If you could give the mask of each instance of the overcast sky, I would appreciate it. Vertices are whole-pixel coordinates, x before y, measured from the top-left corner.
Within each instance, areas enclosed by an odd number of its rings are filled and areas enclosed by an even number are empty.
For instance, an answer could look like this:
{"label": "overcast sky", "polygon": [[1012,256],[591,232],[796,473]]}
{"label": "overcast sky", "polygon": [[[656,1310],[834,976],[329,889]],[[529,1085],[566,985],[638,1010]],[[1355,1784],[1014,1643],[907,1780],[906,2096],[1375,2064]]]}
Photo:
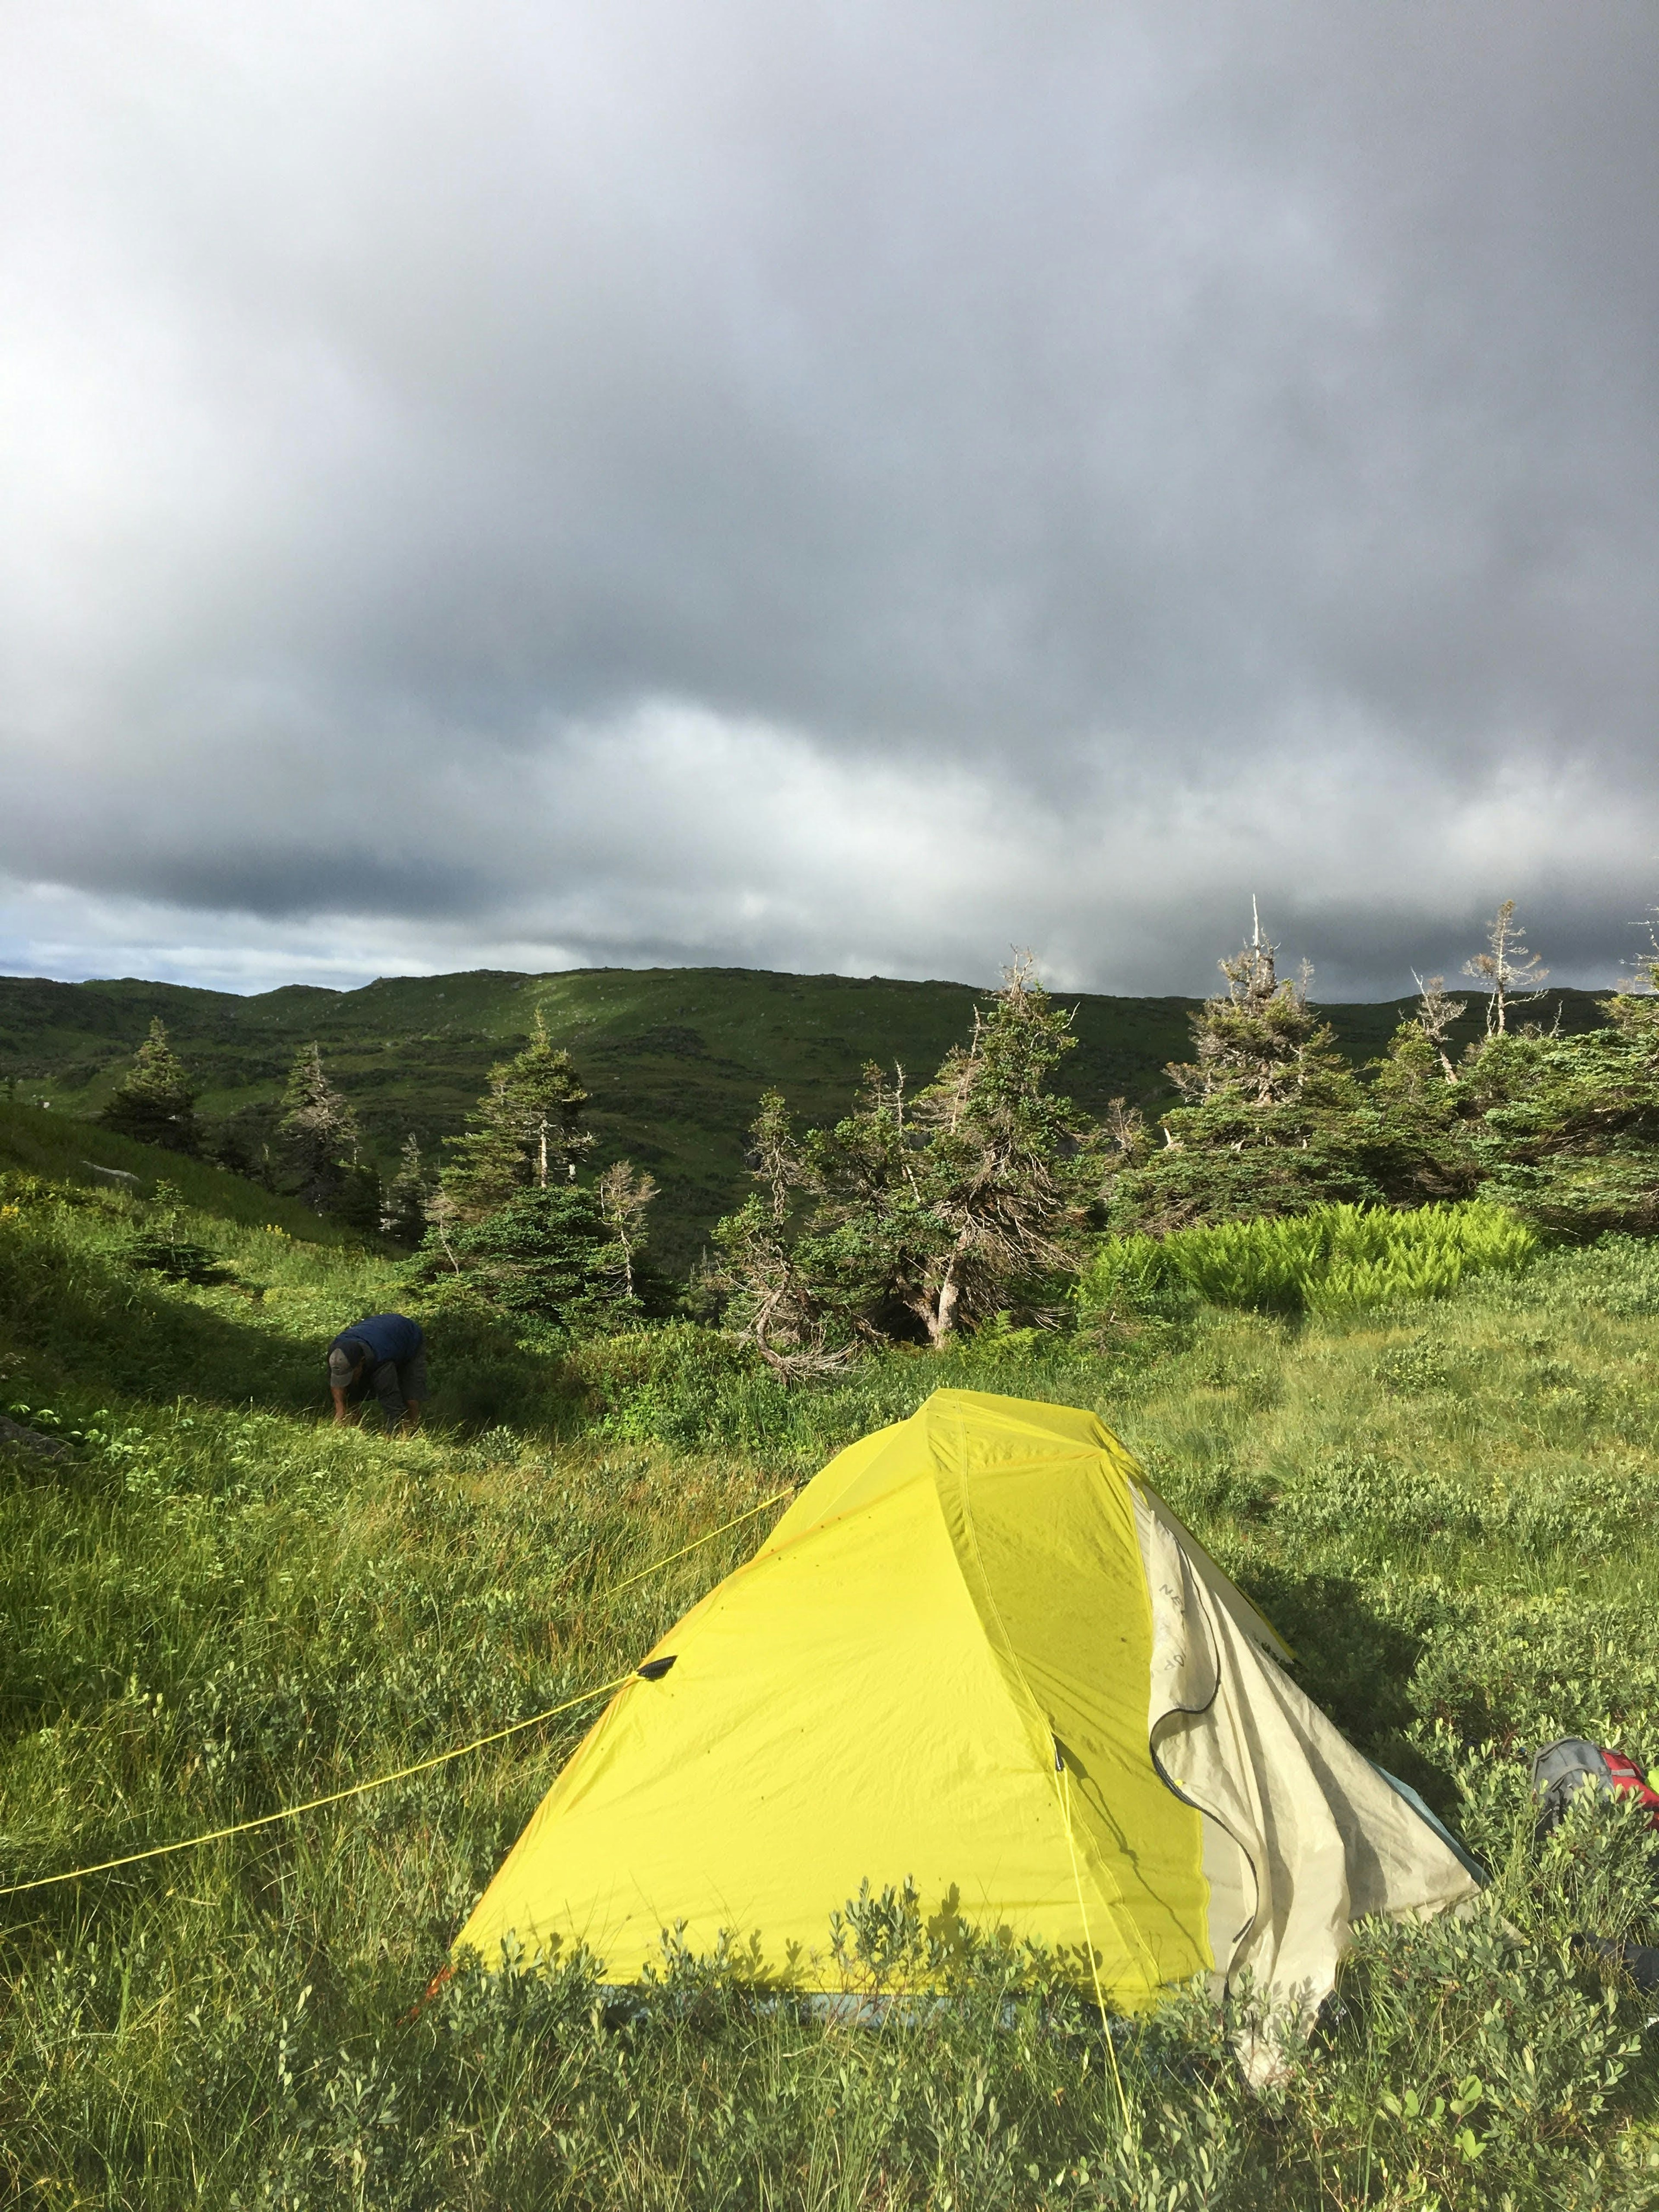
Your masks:
{"label": "overcast sky", "polygon": [[134,973],[246,989],[446,969],[697,963],[986,980],[1019,944],[1063,987],[1202,990],[1259,899],[1287,958],[1312,957],[1322,996],[1390,996],[1474,949],[1481,918],[1512,894],[1558,980],[1605,984],[1637,951],[1659,878],[1659,9],[1559,0],[1312,0],[1304,4],[761,0],[12,2],[0,33],[0,969],[70,976]]}

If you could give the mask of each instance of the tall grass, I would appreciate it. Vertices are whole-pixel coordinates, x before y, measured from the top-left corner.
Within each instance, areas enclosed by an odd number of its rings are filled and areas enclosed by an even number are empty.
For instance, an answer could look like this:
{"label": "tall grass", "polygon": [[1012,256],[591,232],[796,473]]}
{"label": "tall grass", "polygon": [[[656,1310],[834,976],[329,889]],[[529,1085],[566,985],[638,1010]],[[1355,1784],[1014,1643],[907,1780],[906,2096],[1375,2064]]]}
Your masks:
{"label": "tall grass", "polygon": [[1518,1272],[1535,1258],[1540,1246],[1533,1229],[1505,1208],[1478,1201],[1429,1206],[1407,1212],[1344,1204],[1325,1205],[1293,1217],[1245,1220],[1176,1231],[1162,1239],[1136,1235],[1103,1239],[1079,1280],[1079,1312],[1090,1317],[1188,1315],[1200,1303],[1280,1312],[1340,1313],[1448,1296],[1476,1273]]}
{"label": "tall grass", "polygon": [[[40,2206],[724,2208],[1502,2206],[1640,2206],[1659,2197],[1659,2079],[1642,2028],[1650,2008],[1571,1948],[1575,1929],[1656,1942],[1655,1839],[1632,1818],[1591,1804],[1540,1847],[1526,1794],[1527,1747],[1568,1729],[1659,1758],[1659,1628],[1652,1610],[1659,1464],[1659,1258],[1624,1242],[1471,1279],[1433,1304],[1307,1318],[1206,1307],[1096,1351],[1085,1338],[1007,1331],[947,1357],[895,1354],[820,1390],[786,1395],[706,1333],[673,1328],[535,1362],[487,1335],[434,1337],[441,1419],[410,1441],[323,1422],[320,1345],[356,1309],[401,1297],[390,1263],[194,1213],[188,1229],[235,1271],[227,1284],[173,1283],[127,1265],[142,1208],[15,1184],[0,1194],[0,1399],[85,1439],[61,1460],[0,1450],[0,1885],[188,1835],[408,1764],[617,1674],[752,1545],[766,1516],[608,1600],[607,1588],[743,1510],[833,1446],[950,1381],[1097,1406],[1144,1457],[1161,1489],[1297,1646],[1304,1685],[1364,1749],[1425,1790],[1494,1872],[1488,1908],[1474,1923],[1363,1929],[1330,2015],[1265,2100],[1242,2087],[1222,2018],[1194,1991],[1105,2044],[1063,1961],[982,1948],[948,1967],[948,2001],[855,2027],[775,2003],[726,1960],[665,1956],[659,1985],[623,2005],[580,1956],[546,1973],[467,1974],[417,2005],[457,1927],[585,1726],[583,1713],[302,1822],[0,1903],[0,2194]],[[879,1868],[846,1923],[872,1987],[911,1985],[926,1958],[928,1905]]]}

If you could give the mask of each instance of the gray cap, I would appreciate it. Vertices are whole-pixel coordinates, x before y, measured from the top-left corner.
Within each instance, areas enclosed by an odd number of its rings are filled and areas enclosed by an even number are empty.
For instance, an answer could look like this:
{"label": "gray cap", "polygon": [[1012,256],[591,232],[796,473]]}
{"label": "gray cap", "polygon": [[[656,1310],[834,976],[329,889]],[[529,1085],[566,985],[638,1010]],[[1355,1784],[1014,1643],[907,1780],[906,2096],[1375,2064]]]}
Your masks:
{"label": "gray cap", "polygon": [[343,1389],[349,1385],[356,1370],[367,1357],[367,1348],[360,1344],[355,1344],[350,1346],[334,1346],[328,1353],[328,1366],[331,1388]]}

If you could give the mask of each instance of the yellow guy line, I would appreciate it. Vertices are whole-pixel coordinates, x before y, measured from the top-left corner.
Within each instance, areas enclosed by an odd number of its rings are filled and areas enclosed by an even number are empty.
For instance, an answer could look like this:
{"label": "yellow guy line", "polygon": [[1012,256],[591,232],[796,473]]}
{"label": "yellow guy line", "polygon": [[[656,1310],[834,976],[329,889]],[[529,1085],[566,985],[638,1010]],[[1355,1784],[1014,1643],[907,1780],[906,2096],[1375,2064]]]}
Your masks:
{"label": "yellow guy line", "polygon": [[1069,1772],[1062,1753],[1055,1753],[1059,1773],[1057,1792],[1080,1912],[1097,2005],[1101,2015],[1103,2039],[1124,2128],[1125,2142],[1133,2148],[1128,2105],[1118,2065],[1109,2017],[1102,1990],[1079,1865],[1073,1837]]}
{"label": "yellow guy line", "polygon": [[754,1516],[767,1507],[794,1493],[784,1488],[770,1495],[734,1518],[699,1537],[685,1546],[599,1593],[589,1602],[601,1602],[618,1594]]}
{"label": "yellow guy line", "polygon": [[594,1686],[561,1705],[445,1753],[435,1754],[402,1769],[280,1810],[213,1831],[91,1865],[0,1889],[0,1897],[12,1896],[149,1860],[279,1823],[383,1787],[453,1760],[553,1717],[619,1687],[635,1677],[631,1672],[607,1683]]}
{"label": "yellow guy line", "polygon": [[[201,1834],[61,1873],[0,1888],[0,1899],[15,1896],[138,1863],[276,1825],[386,1786],[455,1760],[539,1724],[617,1689],[635,1678],[635,1669],[588,1689],[559,1705],[444,1753],[434,1754],[403,1768],[272,1813]],[[781,1490],[719,1527],[601,1593],[592,1603],[610,1598],[744,1522],[790,1493]]]}

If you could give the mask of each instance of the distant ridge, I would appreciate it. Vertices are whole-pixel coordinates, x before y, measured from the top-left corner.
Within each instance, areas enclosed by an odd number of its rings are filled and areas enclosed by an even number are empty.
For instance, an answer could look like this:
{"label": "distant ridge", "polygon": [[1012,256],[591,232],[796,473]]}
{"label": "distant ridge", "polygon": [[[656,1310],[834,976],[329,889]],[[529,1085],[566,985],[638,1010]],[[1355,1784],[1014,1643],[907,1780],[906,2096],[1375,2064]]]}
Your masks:
{"label": "distant ridge", "polygon": [[[156,1015],[203,1086],[201,1110],[210,1122],[237,1115],[252,1133],[267,1127],[295,1047],[316,1037],[385,1168],[410,1130],[434,1158],[483,1088],[488,1067],[523,1040],[538,1006],[556,1041],[569,1048],[592,1092],[597,1164],[626,1154],[653,1170],[662,1188],[653,1239],[662,1266],[683,1273],[743,1185],[743,1138],[763,1089],[781,1088],[804,1123],[833,1120],[846,1110],[865,1061],[902,1062],[913,1081],[924,1081],[968,1029],[978,990],[962,983],[789,974],[732,968],[589,969],[538,975],[483,969],[432,977],[387,978],[348,991],[298,983],[252,997],[133,978],[70,984],[45,978],[0,977],[0,1076],[63,1112],[94,1115]],[[1170,1098],[1164,1063],[1187,1056],[1192,998],[1056,994],[1075,1009],[1079,1048],[1066,1065],[1065,1087],[1095,1114],[1117,1095],[1152,1108]],[[1412,1001],[1326,1005],[1346,1052],[1360,1061],[1380,1052]],[[1596,994],[1553,991],[1536,1012],[1572,1033],[1597,1024]],[[1478,1001],[1462,1026],[1472,1037],[1480,1027]]]}

